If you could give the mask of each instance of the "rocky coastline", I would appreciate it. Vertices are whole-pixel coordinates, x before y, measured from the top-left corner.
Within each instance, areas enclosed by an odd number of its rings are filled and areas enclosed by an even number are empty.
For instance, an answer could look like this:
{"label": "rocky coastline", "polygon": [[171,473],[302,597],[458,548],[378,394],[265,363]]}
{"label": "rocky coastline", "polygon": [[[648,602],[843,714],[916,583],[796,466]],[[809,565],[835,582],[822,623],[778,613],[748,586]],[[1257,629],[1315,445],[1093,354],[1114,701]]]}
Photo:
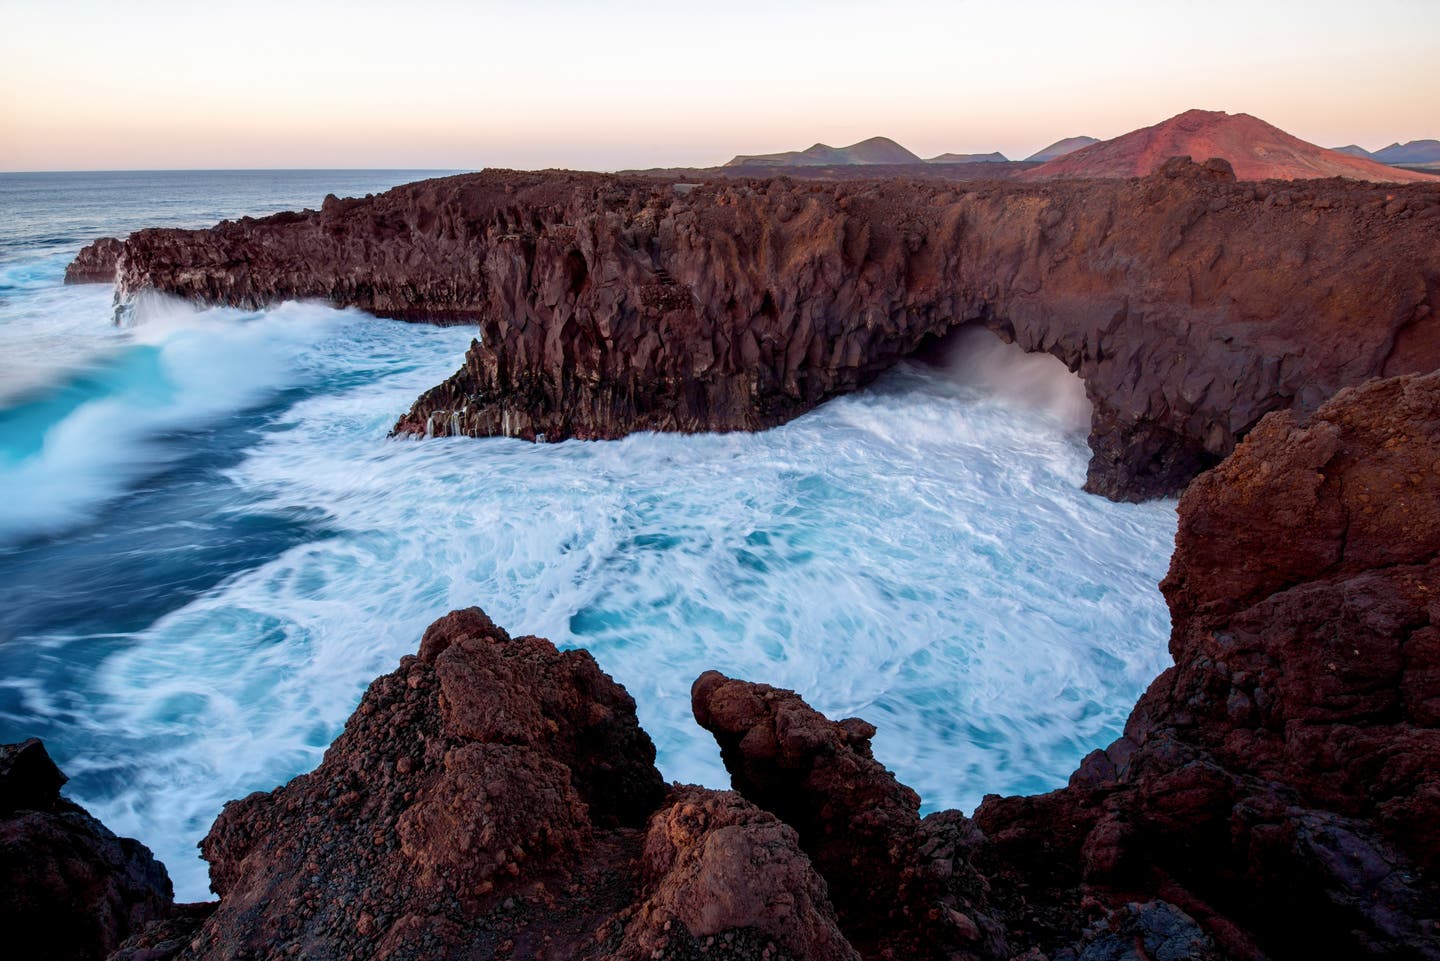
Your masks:
{"label": "rocky coastline", "polygon": [[320,209],[223,223],[207,230],[150,229],[85,248],[66,278],[74,282],[114,279],[122,311],[154,290],[198,303],[253,307],[306,297],[404,319],[475,323],[479,334],[458,373],[421,396],[394,426],[399,434],[611,439],[637,430],[750,430],[774,426],[858,387],[960,325],[981,324],[1028,350],[1052,353],[1083,379],[1093,407],[1088,490],[1121,500],[1171,495],[1224,456],[1270,410],[1312,411],[1336,391],[1372,378],[1440,368],[1440,184],[1368,184],[1337,180],[1237,182],[1226,162],[1176,159],[1146,178],[1030,183],[1000,181],[723,179],[697,184],[662,178],[559,172],[492,171],[415,183],[359,200],[327,199]]}
{"label": "rocky coastline", "polygon": [[[971,818],[951,810],[920,817],[920,801],[870,750],[875,728],[861,719],[827,720],[795,693],[707,671],[692,687],[694,717],[719,743],[733,791],[664,784],[631,699],[588,653],[506,633],[476,608],[451,613],[428,628],[417,654],[374,682],[318,769],[280,788],[228,804],[202,845],[219,903],[201,908],[169,908],[168,883],[132,841],[127,862],[107,853],[115,838],[56,794],[62,779],[35,742],[6,749],[0,764],[0,916],[20,925],[30,901],[16,877],[109,878],[143,876],[147,893],[120,895],[130,912],[74,957],[162,958],[560,958],[953,959],[1051,961],[1182,959],[1440,958],[1440,404],[1440,373],[1379,379],[1341,392],[1307,416],[1274,411],[1182,496],[1176,550],[1162,588],[1172,612],[1171,666],[1149,686],[1117,742],[1088,756],[1064,788],[1038,797],[987,797]],[[66,852],[80,867],[40,873],[57,817],[69,818],[102,845]],[[38,932],[59,937],[90,915],[95,899],[68,901],[75,921],[52,914]]]}

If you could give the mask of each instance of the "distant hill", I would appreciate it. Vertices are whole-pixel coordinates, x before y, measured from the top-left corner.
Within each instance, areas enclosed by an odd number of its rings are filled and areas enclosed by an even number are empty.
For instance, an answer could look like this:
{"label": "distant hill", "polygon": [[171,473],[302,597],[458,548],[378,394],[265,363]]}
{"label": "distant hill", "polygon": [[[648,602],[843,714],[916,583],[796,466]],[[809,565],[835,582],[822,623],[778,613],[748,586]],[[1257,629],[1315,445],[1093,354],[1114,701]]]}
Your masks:
{"label": "distant hill", "polygon": [[1368,151],[1354,144],[1341,147],[1330,148],[1336,152],[1366,159],[1373,159],[1373,155]]}
{"label": "distant hill", "polygon": [[926,161],[889,138],[874,137],[845,147],[835,147],[818,143],[804,150],[762,155],[738,155],[723,166],[729,167],[742,166],[811,166],[902,164],[921,164]]}
{"label": "distant hill", "polygon": [[1396,143],[1375,152],[1371,156],[1378,161],[1389,164],[1429,164],[1440,163],[1440,140],[1429,139],[1412,141],[1405,144]]}
{"label": "distant hill", "polygon": [[1075,136],[1058,141],[1026,158],[1026,162],[1045,162],[1059,158],[1080,149],[1099,143],[1098,139],[1086,136]]}
{"label": "distant hill", "polygon": [[998,151],[984,154],[971,154],[945,153],[925,160],[926,163],[935,164],[980,163],[1009,163],[1008,158]]}
{"label": "distant hill", "polygon": [[1304,179],[1336,177],[1382,182],[1433,181],[1430,175],[1395,168],[1370,160],[1312,145],[1248,114],[1229,114],[1219,111],[1190,110],[1160,123],[1070,153],[1021,175],[1026,179],[1144,176],[1155,171],[1170,157],[1188,155],[1199,162],[1216,156],[1229,162],[1240,180],[1283,179]]}

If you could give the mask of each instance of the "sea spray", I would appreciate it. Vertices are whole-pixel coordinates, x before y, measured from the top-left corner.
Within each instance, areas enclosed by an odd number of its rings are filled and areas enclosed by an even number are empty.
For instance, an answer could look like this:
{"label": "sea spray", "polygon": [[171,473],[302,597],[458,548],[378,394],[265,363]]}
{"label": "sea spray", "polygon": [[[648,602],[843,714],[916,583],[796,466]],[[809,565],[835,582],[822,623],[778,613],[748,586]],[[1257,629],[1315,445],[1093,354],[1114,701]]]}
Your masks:
{"label": "sea spray", "polygon": [[[839,400],[787,426],[757,435],[636,435],[617,442],[535,445],[505,438],[385,441],[388,423],[438,371],[454,365],[468,340],[464,332],[411,327],[292,304],[263,316],[210,314],[212,351],[187,339],[197,371],[228,355],[245,329],[282,335],[292,403],[234,410],[245,447],[229,465],[211,468],[231,513],[252,519],[311,518],[317,533],[222,577],[210,588],[110,642],[104,656],[61,683],[85,688],[94,707],[59,731],[79,796],[117,829],[139,835],[164,853],[185,897],[203,894],[202,869],[188,852],[225,800],[277,784],[315,765],[367,683],[413,649],[426,623],[448,609],[479,603],[505,626],[588,648],[635,696],[667,777],[716,785],[728,783],[711,740],[689,719],[688,684],[707,667],[798,689],[824,711],[876,721],[880,756],[924,796],[927,807],[972,806],[984,792],[1038,791],[1059,785],[1082,755],[1117,734],[1126,711],[1163,662],[1166,616],[1156,589],[1174,530],[1171,505],[1116,505],[1082,493],[1084,439],[1043,411],[1027,410],[932,370],[906,364],[868,392]],[[82,662],[83,638],[49,638],[54,658]],[[180,524],[188,507],[168,505]]]}
{"label": "sea spray", "polygon": [[1069,431],[1088,432],[1093,408],[1086,395],[1084,383],[1057,358],[1042,352],[1026,353],[1015,344],[1007,343],[985,328],[972,325],[960,328],[944,338],[932,354],[932,362],[942,370],[946,379],[962,387],[970,387],[983,394],[1022,410],[1043,413]]}
{"label": "sea spray", "polygon": [[[927,807],[972,807],[984,792],[1032,792],[1058,786],[1084,753],[1114,737],[1138,694],[1165,662],[1166,612],[1155,586],[1167,563],[1174,530],[1173,504],[1118,505],[1081,493],[1086,457],[1081,417],[1042,397],[1006,395],[1017,373],[989,357],[978,383],[963,366],[903,365],[874,386],[768,433],[689,436],[638,434],[617,442],[535,445],[511,439],[385,440],[394,416],[461,362],[471,331],[406,325],[295,303],[260,312],[186,309],[170,320],[115,332],[100,288],[59,288],[56,280],[12,292],[0,315],[96,342],[96,361],[78,373],[59,366],[51,391],[79,390],[33,429],[0,434],[38,472],[25,489],[49,522],[0,540],[0,724],[7,739],[43,735],[73,780],[67,790],[119,832],[140,837],[168,862],[182,899],[205,896],[205,869],[193,851],[224,801],[274,786],[314,766],[371,679],[414,650],[425,625],[449,609],[478,603],[508,628],[587,647],[635,696],[667,777],[726,786],[714,743],[689,718],[688,685],[705,668],[795,688],[831,715],[861,715],[878,724],[877,755],[923,795]],[[69,432],[77,440],[37,453],[37,440]],[[0,415],[54,396],[29,391]]]}

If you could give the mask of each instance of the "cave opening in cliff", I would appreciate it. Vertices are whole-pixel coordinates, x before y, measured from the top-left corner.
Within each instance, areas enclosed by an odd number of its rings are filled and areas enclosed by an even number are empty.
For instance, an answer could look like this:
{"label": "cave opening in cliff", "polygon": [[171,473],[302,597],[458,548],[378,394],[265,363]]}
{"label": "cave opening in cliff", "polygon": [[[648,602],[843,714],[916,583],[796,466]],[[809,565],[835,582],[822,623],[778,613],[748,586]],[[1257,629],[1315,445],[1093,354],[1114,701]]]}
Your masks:
{"label": "cave opening in cliff", "polygon": [[947,381],[992,397],[1006,404],[1045,415],[1070,431],[1084,434],[1091,428],[1092,408],[1083,380],[1055,356],[1040,351],[1027,351],[1016,342],[1003,339],[999,334],[977,323],[960,325],[940,337],[927,338],[912,356],[914,360],[940,374]]}

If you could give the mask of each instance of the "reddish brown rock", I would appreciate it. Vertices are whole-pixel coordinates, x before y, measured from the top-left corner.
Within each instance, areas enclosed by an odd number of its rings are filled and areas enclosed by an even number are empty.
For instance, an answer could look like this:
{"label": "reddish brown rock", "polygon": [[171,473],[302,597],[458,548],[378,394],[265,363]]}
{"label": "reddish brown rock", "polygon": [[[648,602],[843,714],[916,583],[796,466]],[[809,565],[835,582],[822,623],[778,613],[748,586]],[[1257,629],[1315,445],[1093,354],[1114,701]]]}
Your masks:
{"label": "reddish brown rock", "polygon": [[676,943],[687,939],[707,957],[726,931],[742,931],[763,957],[769,944],[772,955],[823,961],[857,961],[860,957],[839,931],[825,885],[801,849],[794,829],[734,793],[682,787],[673,794],[667,807],[652,818],[642,853],[647,897],[637,908],[617,956],[644,960],[681,946]]}
{"label": "reddish brown rock", "polygon": [[118,259],[124,247],[123,242],[115,238],[100,238],[83,249],[72,263],[67,266],[64,278],[64,284],[111,283],[116,282]]}
{"label": "reddish brown rock", "polygon": [[747,430],[773,426],[869,382],[892,364],[959,324],[984,324],[1029,350],[1053,353],[1084,379],[1093,407],[1089,490],[1132,500],[1176,492],[1201,469],[1213,465],[1269,410],[1308,411],[1339,389],[1377,375],[1428,371],[1440,365],[1440,253],[1430,212],[1440,211],[1440,185],[1385,186],[1334,181],[1235,183],[1223,168],[1178,162],[1143,180],[960,185],[897,179],[837,184],[788,179],[720,180],[695,186],[639,177],[495,171],[416,183],[364,200],[327,199],[321,210],[225,223],[205,231],[146,230],[125,241],[118,279],[122,303],[152,288],[198,301],[254,306],[302,296],[410,319],[478,322],[480,335],[459,373],[421,397],[395,427],[400,433],[606,438],[637,430]]}
{"label": "reddish brown rock", "polygon": [[[960,836],[946,845],[939,831],[922,831],[919,797],[874,759],[869,742],[876,728],[856,718],[833,723],[811,708],[794,692],[732,679],[713,671],[701,675],[691,690],[696,721],[714,734],[737,791],[796,828],[801,844],[825,878],[845,934],[865,955],[916,958],[1006,958],[998,927],[981,906],[966,899],[954,868],[954,855],[969,824],[954,825]],[[931,867],[943,847],[952,867],[942,879]],[[984,892],[980,881],[968,893],[973,896]],[[960,875],[969,871],[961,853]]]}
{"label": "reddish brown rock", "polygon": [[[1038,798],[990,799],[975,813],[1009,879],[1024,879],[1033,903],[1063,904],[1077,892],[1106,903],[1138,892],[1158,894],[1195,917],[1230,957],[1440,957],[1440,879],[1436,876],[1440,814],[1440,647],[1434,643],[1440,593],[1440,379],[1440,374],[1378,381],[1340,393],[1302,424],[1287,412],[1270,415],[1220,468],[1201,476],[1181,500],[1177,549],[1163,587],[1172,610],[1174,666],[1155,681],[1132,713],[1124,739],[1087,759],[1066,790]],[[1039,918],[1043,926],[1074,927],[1061,913]]]}
{"label": "reddish brown rock", "polygon": [[1175,157],[1220,158],[1243,180],[1297,180],[1336,177],[1367,181],[1399,183],[1436,181],[1432,175],[1400,168],[1311,144],[1248,114],[1230,114],[1220,111],[1190,110],[1156,124],[1070,152],[1021,175],[1027,179],[1147,176]]}
{"label": "reddish brown rock", "polygon": [[307,957],[440,958],[467,944],[494,952],[506,943],[531,943],[532,956],[569,957],[592,941],[596,925],[632,901],[641,828],[663,798],[653,747],[636,722],[633,701],[582,651],[561,652],[534,637],[511,638],[478,610],[455,611],[428,629],[418,658],[405,658],[397,671],[376,681],[318,769],[269,794],[256,794],[228,805],[202,845],[221,904],[184,958],[283,957],[298,950]]}
{"label": "reddish brown rock", "polygon": [[170,929],[150,931],[129,957],[449,959],[459,957],[682,959],[803,959],[851,961],[857,957],[839,931],[824,888],[790,827],[733,794],[679,787],[666,798],[649,740],[636,724],[633,701],[582,651],[560,651],[538,637],[511,638],[476,608],[443,617],[426,631],[420,653],[374,683],[319,768],[276,791],[229,804],[202,845],[221,901],[216,911],[176,955]]}
{"label": "reddish brown rock", "polygon": [[0,745],[0,930],[5,931],[5,950],[17,957],[80,961],[104,958],[128,936],[150,922],[170,916],[174,905],[171,884],[164,867],[135,839],[117,837],[82,808],[59,796],[65,779],[36,738],[16,744]]}

